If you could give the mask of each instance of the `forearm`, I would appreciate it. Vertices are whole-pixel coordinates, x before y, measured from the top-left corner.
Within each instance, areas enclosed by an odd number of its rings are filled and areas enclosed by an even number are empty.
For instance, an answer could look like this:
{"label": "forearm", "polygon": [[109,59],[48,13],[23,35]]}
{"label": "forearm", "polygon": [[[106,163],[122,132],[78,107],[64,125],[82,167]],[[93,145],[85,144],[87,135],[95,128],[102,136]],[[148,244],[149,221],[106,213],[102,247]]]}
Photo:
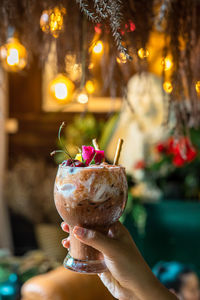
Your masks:
{"label": "forearm", "polygon": [[137,250],[135,254],[135,260],[133,264],[133,271],[132,282],[131,287],[130,287],[133,293],[133,297],[132,299],[134,300],[135,295],[141,300],[153,300],[157,299],[162,300],[177,300],[178,298],[173,294],[159,282],[159,281],[154,275],[149,267],[141,255],[138,250]]}

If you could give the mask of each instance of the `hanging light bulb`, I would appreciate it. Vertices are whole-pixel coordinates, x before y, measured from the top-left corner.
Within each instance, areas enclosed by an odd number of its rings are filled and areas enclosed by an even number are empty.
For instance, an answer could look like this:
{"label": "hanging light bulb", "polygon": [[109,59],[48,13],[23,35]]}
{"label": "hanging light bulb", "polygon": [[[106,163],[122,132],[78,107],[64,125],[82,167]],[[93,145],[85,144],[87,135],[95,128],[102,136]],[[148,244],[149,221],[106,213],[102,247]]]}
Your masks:
{"label": "hanging light bulb", "polygon": [[95,85],[93,81],[92,80],[88,80],[85,85],[86,91],[90,94],[94,93],[95,89]]}
{"label": "hanging light bulb", "polygon": [[172,84],[170,83],[172,82],[166,81],[163,83],[163,88],[166,93],[170,94],[172,92],[173,88]]}
{"label": "hanging light bulb", "polygon": [[52,97],[56,100],[61,103],[65,103],[70,101],[72,98],[74,87],[74,85],[72,81],[67,78],[64,74],[59,74],[50,82],[49,87],[49,91]]}
{"label": "hanging light bulb", "polygon": [[141,47],[138,51],[138,57],[139,55],[140,59],[144,59],[148,57],[149,57],[149,53],[148,49],[142,48]]}
{"label": "hanging light bulb", "polygon": [[88,102],[89,98],[87,93],[84,88],[83,90],[81,90],[79,94],[77,96],[77,101],[81,104],[86,104]]}
{"label": "hanging light bulb", "polygon": [[24,69],[27,64],[27,52],[25,48],[19,41],[17,38],[11,37],[13,38],[9,38],[7,43],[4,45],[0,47],[0,58],[2,62],[4,68],[8,71],[12,71],[15,72]]}
{"label": "hanging light bulb", "polygon": [[199,94],[200,94],[200,81],[197,81],[195,85],[196,92]]}
{"label": "hanging light bulb", "polygon": [[66,14],[66,9],[63,7],[60,8],[57,6],[53,8],[48,10],[44,10],[40,18],[40,26],[43,32],[47,33],[51,33],[52,36],[56,38],[58,37],[63,28],[64,15]]}
{"label": "hanging light bulb", "polygon": [[166,57],[162,59],[161,63],[164,69],[164,71],[167,71],[171,69],[173,65],[172,61],[170,57]]}
{"label": "hanging light bulb", "polygon": [[97,44],[96,42],[92,50],[93,52],[93,53],[97,54],[101,54],[102,53],[104,48],[103,43],[102,41],[98,41]]}

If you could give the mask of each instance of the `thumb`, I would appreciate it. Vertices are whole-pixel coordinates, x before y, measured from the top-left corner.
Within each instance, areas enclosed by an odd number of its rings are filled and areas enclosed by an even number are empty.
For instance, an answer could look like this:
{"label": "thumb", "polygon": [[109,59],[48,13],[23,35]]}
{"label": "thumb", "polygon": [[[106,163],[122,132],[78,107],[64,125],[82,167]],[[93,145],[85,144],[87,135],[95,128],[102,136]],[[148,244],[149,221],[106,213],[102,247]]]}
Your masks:
{"label": "thumb", "polygon": [[104,235],[96,231],[89,229],[84,228],[77,226],[75,226],[73,232],[76,238],[85,244],[91,246],[104,254],[108,256],[112,255],[115,250],[115,240]]}

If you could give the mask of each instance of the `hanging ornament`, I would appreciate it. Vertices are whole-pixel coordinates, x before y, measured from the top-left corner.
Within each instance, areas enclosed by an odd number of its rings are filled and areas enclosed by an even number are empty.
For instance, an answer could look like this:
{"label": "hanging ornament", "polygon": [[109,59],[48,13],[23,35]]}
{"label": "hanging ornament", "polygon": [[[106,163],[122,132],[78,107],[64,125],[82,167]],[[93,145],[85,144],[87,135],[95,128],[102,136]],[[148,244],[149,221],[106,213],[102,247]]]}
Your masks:
{"label": "hanging ornament", "polygon": [[25,48],[19,41],[17,38],[11,37],[13,38],[9,38],[7,43],[4,45],[0,47],[0,58],[2,62],[3,67],[8,71],[16,72],[21,70],[24,69],[27,64],[27,52]]}
{"label": "hanging ornament", "polygon": [[52,9],[46,10],[43,11],[41,16],[40,19],[40,26],[43,32],[48,33],[50,33],[53,37],[58,38],[58,37],[60,33],[63,29],[63,24],[64,16],[66,13],[66,9],[63,7],[60,8],[57,6]]}
{"label": "hanging ornament", "polygon": [[64,104],[68,102],[72,99],[73,94],[74,86],[73,82],[69,79],[63,74],[59,73],[49,84],[49,91],[51,95],[53,98],[54,99],[61,104]]}

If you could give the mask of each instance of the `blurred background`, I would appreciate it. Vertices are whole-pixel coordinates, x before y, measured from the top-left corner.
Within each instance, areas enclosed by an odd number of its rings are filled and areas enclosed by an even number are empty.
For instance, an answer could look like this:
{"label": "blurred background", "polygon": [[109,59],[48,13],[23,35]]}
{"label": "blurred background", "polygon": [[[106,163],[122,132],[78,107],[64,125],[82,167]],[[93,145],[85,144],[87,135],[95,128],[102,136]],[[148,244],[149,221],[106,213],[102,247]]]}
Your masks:
{"label": "blurred background", "polygon": [[[60,266],[66,254],[60,243],[66,236],[60,228],[61,219],[54,206],[53,187],[58,164],[67,158],[63,153],[58,153],[53,157],[49,156],[51,151],[62,148],[57,136],[59,127],[64,120],[66,125],[62,133],[62,141],[67,147],[71,155],[75,156],[82,145],[91,145],[92,138],[97,138],[101,149],[105,150],[107,161],[112,164],[118,138],[124,138],[124,144],[119,162],[126,167],[129,189],[127,206],[121,220],[130,231],[143,256],[152,269],[156,264],[155,273],[160,278],[160,270],[169,270],[171,279],[185,272],[195,272],[199,275],[200,261],[199,251],[200,247],[200,151],[199,109],[200,87],[200,37],[198,16],[200,9],[198,1],[127,1],[85,1],[21,1],[3,0],[0,9],[0,203],[0,299],[20,299],[20,287],[34,276],[45,273]],[[25,288],[23,298],[28,300],[30,296]],[[166,262],[174,262],[170,266]],[[75,299],[90,299],[81,297]],[[56,299],[51,295],[49,299]]]}

